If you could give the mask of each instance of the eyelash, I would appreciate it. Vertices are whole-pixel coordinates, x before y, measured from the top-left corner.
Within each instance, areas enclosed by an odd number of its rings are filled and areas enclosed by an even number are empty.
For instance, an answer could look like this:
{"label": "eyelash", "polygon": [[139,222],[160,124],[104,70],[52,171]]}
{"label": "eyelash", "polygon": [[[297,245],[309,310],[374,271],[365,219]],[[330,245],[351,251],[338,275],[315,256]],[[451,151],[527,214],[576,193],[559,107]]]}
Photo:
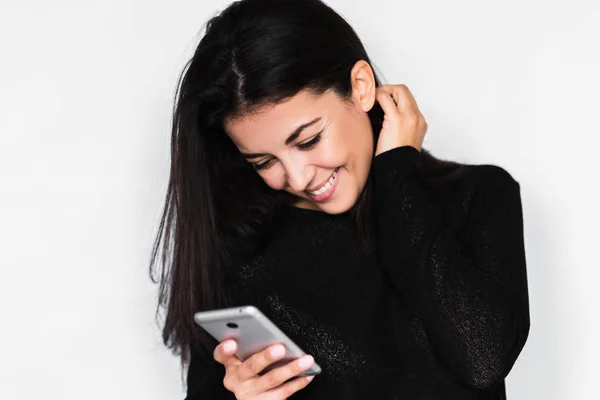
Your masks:
{"label": "eyelash", "polygon": [[[304,151],[310,150],[311,149],[317,145],[320,141],[322,137],[322,132],[319,132],[314,138],[307,142],[303,143],[297,145],[297,147]],[[252,164],[255,170],[261,170],[267,168],[272,164],[273,160],[274,159],[271,159],[267,161],[259,164],[254,163]]]}
{"label": "eyelash", "polygon": [[319,132],[314,138],[307,142],[296,145],[301,149],[304,150],[308,150],[314,147],[321,139],[321,132]]}

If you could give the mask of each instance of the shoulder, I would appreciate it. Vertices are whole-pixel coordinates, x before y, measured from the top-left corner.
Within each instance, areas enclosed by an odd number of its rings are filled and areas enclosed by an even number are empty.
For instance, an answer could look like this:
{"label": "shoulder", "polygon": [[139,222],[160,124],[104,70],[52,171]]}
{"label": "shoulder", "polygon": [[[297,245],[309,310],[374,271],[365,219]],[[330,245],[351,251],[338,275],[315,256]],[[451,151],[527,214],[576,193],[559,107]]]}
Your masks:
{"label": "shoulder", "polygon": [[510,172],[502,166],[490,164],[482,164],[480,165],[474,165],[470,166],[473,171],[472,184],[478,189],[477,191],[488,200],[492,197],[500,196],[509,192],[520,192],[520,184]]}
{"label": "shoulder", "polygon": [[469,172],[465,174],[462,184],[462,190],[459,191],[462,195],[461,201],[465,214],[473,218],[492,217],[497,214],[505,212],[507,216],[521,209],[520,185],[513,175],[505,168],[501,166],[492,164],[480,164],[478,165],[467,165]]}
{"label": "shoulder", "polygon": [[457,224],[465,223],[478,214],[492,208],[496,204],[507,201],[508,208],[519,201],[519,183],[507,169],[501,166],[492,164],[474,164],[460,163],[460,168],[451,169],[452,178],[445,175],[445,179],[437,179],[432,183],[427,183],[425,178],[421,177],[421,182],[431,198],[441,204],[448,218],[455,219]]}
{"label": "shoulder", "polygon": [[487,182],[490,182],[494,184],[511,186],[518,185],[518,182],[508,170],[498,165],[488,164],[484,164],[480,165],[474,165],[473,167],[477,169],[482,178]]}

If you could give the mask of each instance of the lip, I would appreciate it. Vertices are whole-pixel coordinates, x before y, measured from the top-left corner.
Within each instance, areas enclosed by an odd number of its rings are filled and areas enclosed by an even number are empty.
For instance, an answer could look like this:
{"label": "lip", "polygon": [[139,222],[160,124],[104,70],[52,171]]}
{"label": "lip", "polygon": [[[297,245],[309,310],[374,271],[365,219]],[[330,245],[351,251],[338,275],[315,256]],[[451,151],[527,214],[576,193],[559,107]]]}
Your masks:
{"label": "lip", "polygon": [[305,191],[309,192],[311,191],[313,192],[317,190],[326,184],[338,168],[336,168],[329,177],[322,182],[314,188],[312,189],[308,189]]}
{"label": "lip", "polygon": [[[320,202],[324,201],[331,197],[335,191],[336,188],[339,180],[340,174],[340,169],[338,166],[334,172],[334,174],[337,170],[337,173],[332,185],[326,192],[322,193],[319,195],[314,195],[310,193],[307,190],[307,193],[311,199],[315,201]],[[322,187],[331,177],[331,175],[326,181],[321,184],[318,188]]]}

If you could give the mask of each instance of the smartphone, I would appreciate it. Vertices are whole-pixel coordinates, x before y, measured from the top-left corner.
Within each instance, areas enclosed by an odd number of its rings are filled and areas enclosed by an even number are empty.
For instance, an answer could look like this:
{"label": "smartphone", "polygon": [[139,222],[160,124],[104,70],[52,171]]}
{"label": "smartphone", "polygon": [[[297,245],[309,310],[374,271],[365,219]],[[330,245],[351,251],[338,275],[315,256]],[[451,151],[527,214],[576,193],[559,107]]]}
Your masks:
{"label": "smartphone", "polygon": [[[199,312],[194,315],[194,321],[204,329],[219,342],[233,338],[237,342],[238,348],[236,355],[240,360],[244,361],[254,354],[261,351],[274,344],[281,343],[286,348],[286,354],[283,359],[277,361],[270,365],[262,371],[261,375],[273,369],[286,364],[306,354],[306,353],[287,336],[257,308],[252,306],[237,307]],[[302,372],[299,376],[310,376],[319,374],[321,370],[320,366],[315,362],[311,368]]]}

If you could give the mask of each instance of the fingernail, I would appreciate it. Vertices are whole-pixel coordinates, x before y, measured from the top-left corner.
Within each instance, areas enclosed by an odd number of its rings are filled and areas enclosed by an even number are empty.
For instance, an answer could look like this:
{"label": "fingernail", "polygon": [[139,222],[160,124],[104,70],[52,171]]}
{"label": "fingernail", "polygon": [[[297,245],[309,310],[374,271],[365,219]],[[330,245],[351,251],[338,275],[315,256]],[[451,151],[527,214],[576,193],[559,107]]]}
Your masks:
{"label": "fingernail", "polygon": [[230,352],[234,350],[235,348],[235,343],[230,341],[228,342],[226,342],[223,347],[225,352]]}
{"label": "fingernail", "polygon": [[270,355],[273,357],[277,358],[282,356],[285,354],[285,350],[283,346],[281,345],[277,345],[270,350]]}
{"label": "fingernail", "polygon": [[314,361],[312,356],[308,355],[307,356],[303,356],[303,357],[299,359],[298,364],[300,368],[306,368],[310,366],[313,362]]}
{"label": "fingernail", "polygon": [[312,381],[314,378],[314,376],[307,376],[306,378],[308,382]]}

